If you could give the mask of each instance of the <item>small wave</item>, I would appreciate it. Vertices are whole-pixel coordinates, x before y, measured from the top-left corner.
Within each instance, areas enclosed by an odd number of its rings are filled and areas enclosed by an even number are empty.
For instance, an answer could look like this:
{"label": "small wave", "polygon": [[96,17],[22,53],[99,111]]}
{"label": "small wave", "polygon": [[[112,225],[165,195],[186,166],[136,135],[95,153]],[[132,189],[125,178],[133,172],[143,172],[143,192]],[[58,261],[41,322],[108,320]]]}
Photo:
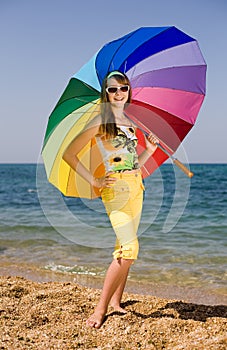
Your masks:
{"label": "small wave", "polygon": [[37,189],[31,189],[33,188],[29,189],[26,191],[29,193],[37,193]]}
{"label": "small wave", "polygon": [[54,272],[74,274],[81,275],[98,276],[102,276],[105,274],[105,270],[98,268],[89,267],[76,265],[72,266],[57,265],[53,263],[45,265],[44,268],[45,269]]}

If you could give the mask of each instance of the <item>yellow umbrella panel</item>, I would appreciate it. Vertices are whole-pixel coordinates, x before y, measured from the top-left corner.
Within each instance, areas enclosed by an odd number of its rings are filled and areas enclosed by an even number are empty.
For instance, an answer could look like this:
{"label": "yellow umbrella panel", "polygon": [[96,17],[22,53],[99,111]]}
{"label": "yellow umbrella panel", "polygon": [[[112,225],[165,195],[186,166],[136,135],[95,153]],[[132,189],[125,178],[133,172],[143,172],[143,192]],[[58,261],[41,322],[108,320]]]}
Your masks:
{"label": "yellow umbrella panel", "polygon": [[[93,187],[68,165],[62,158],[64,151],[74,138],[80,134],[88,124],[92,120],[100,113],[99,106],[100,101],[98,100],[94,101],[83,106],[70,114],[59,123],[49,137],[46,143],[42,153],[48,180],[66,196],[78,197],[91,199],[100,196],[99,192]],[[102,158],[98,146],[94,137],[80,152],[78,156],[79,159],[86,168],[96,177],[104,175],[104,166],[102,162]]]}

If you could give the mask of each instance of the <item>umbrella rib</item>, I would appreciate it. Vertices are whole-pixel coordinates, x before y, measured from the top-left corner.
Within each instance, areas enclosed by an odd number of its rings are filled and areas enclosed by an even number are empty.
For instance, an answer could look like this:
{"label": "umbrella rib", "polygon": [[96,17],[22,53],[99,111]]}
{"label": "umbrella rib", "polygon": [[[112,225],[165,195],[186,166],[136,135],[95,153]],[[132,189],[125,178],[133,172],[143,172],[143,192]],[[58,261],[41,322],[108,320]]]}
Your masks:
{"label": "umbrella rib", "polygon": [[[113,59],[116,55],[117,53],[120,49],[129,39],[130,38],[137,32],[141,29],[139,28],[130,35],[124,40],[126,41],[122,42],[122,43],[114,53],[114,55],[112,57],[111,63],[109,65],[108,70],[109,72],[110,67],[112,64]],[[169,27],[167,28],[160,33],[162,33],[168,30],[173,27]],[[152,39],[158,36],[159,35],[161,34],[159,33],[157,33],[154,37],[153,35]],[[144,45],[144,43],[148,42],[151,38],[148,39],[141,44]],[[135,50],[139,49],[138,48],[137,46],[134,51],[130,53],[131,56]],[[127,58],[126,61],[124,62],[127,62]]]}
{"label": "umbrella rib", "polygon": [[[92,186],[93,185],[89,184],[90,190],[90,198],[92,198]],[[89,162],[89,169],[91,169],[91,157],[90,155]],[[92,143],[90,140],[90,149],[92,147]]]}
{"label": "umbrella rib", "polygon": [[[100,92],[85,82],[82,81],[76,78],[72,77],[71,80],[74,79],[83,83],[84,87],[85,86],[93,92],[95,94],[82,94],[81,97],[85,97],[96,98],[96,99],[100,97]],[[76,99],[80,100],[84,102],[88,102],[85,100],[83,100],[79,98],[81,96],[76,96],[74,97],[70,97],[66,99],[65,99],[61,102],[60,103],[58,102],[54,109],[54,110],[59,106],[63,104],[65,102],[71,100]]]}
{"label": "umbrella rib", "polygon": [[70,167],[68,178],[67,176],[66,190],[66,195],[68,191],[68,188],[70,176],[72,170]]}
{"label": "umbrella rib", "polygon": [[[134,119],[131,115],[130,117],[132,119],[133,119],[136,124],[143,129],[143,130],[147,135],[152,131],[150,130],[144,125],[142,121],[137,121],[135,117]],[[174,150],[169,147],[164,141],[159,138],[159,139],[164,147],[170,152],[174,153]]]}
{"label": "umbrella rib", "polygon": [[[191,90],[187,87],[188,88],[181,86],[176,87],[172,87],[171,84],[165,86],[163,85],[154,84],[150,85],[147,84],[146,87],[150,87],[151,88],[156,87],[165,89],[178,90],[188,92],[192,92],[196,94],[205,95],[205,90],[204,92],[201,88],[200,91],[194,91],[192,88]],[[181,71],[182,67],[183,66],[170,66],[168,67],[160,68],[152,70],[151,69],[149,73],[156,74],[164,73],[168,71],[169,72],[173,70],[178,71],[176,70]],[[144,87],[143,85],[139,86],[141,79],[142,79],[146,76],[147,72],[143,72],[134,77],[133,72],[130,80],[132,81],[133,79],[133,87],[139,89],[137,88],[143,89]],[[203,69],[207,66],[201,64],[199,65],[188,65],[184,66],[183,69],[191,69],[196,68]],[[137,65],[135,65],[134,70],[136,66]],[[139,90],[138,93],[140,92]]]}
{"label": "umbrella rib", "polygon": [[[84,102],[86,102],[87,104],[88,101],[85,99],[80,98],[80,96],[77,97],[76,95],[75,97],[71,97],[67,99],[66,99],[60,103],[57,104],[55,108],[55,109],[63,104],[68,101],[73,100],[78,100]],[[83,95],[85,94],[81,95],[81,97],[92,97],[96,99],[100,98],[100,94],[99,96],[97,95],[98,96],[94,95]],[[89,103],[93,103],[93,101],[94,100],[90,101],[89,102]]]}
{"label": "umbrella rib", "polygon": [[[108,71],[110,71],[110,66],[112,65],[114,57],[115,57],[117,53],[120,49],[125,43],[130,38],[138,31],[139,31],[140,28],[137,29],[137,30],[132,33],[130,33],[132,34],[128,36],[127,39],[123,40],[125,41],[123,42],[122,43],[114,53],[111,60],[109,61],[111,62],[108,67]],[[114,66],[113,69],[114,71]]]}

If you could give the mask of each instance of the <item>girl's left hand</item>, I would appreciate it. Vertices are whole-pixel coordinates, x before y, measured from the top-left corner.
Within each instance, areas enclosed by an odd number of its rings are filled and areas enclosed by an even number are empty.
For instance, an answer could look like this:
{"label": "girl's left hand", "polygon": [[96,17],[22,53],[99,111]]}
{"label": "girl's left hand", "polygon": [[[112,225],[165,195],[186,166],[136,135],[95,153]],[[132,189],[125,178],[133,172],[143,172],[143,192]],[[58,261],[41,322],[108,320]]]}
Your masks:
{"label": "girl's left hand", "polygon": [[146,149],[149,154],[153,154],[156,149],[158,144],[159,144],[159,140],[154,134],[150,133],[147,137],[146,135],[145,141],[146,139]]}
{"label": "girl's left hand", "polygon": [[159,140],[154,134],[150,133],[147,137],[148,141],[152,144],[154,145],[159,144]]}

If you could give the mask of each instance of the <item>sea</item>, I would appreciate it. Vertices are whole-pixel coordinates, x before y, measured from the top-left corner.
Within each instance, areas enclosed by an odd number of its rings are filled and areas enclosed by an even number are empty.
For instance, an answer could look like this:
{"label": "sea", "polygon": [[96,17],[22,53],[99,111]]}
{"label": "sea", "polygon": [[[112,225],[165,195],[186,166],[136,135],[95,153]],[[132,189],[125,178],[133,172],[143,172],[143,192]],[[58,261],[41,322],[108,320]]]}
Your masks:
{"label": "sea", "polygon": [[[190,164],[190,170],[195,174],[191,179],[172,163],[163,165],[144,181],[145,188],[143,212],[138,234],[140,247],[138,260],[132,265],[126,289],[131,292],[156,295],[161,297],[181,299],[200,303],[225,304],[227,299],[227,164]],[[94,200],[68,197],[63,196],[47,179],[43,163],[36,164],[0,164],[0,276],[16,275],[40,282],[55,281],[73,281],[89,287],[101,288],[106,271],[112,259],[115,236],[100,198]]]}

